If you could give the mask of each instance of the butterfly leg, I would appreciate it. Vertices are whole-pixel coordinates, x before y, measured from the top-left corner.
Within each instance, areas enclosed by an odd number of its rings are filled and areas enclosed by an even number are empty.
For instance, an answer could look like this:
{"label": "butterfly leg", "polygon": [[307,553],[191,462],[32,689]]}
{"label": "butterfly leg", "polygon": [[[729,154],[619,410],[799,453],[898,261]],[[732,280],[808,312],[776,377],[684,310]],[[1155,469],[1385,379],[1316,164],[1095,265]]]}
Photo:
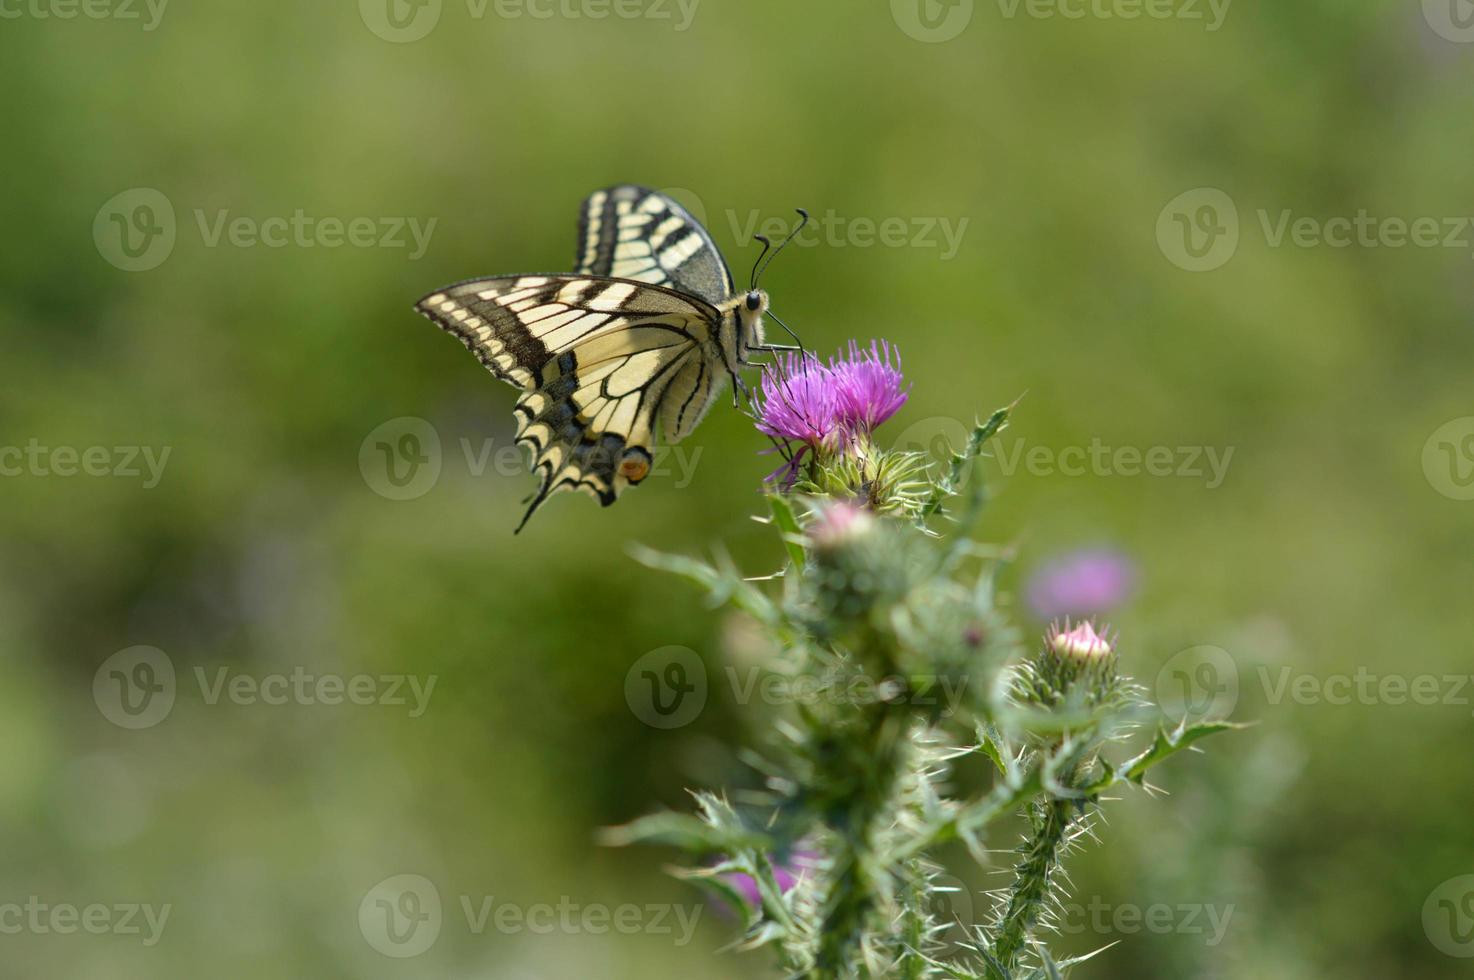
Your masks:
{"label": "butterfly leg", "polygon": [[766,344],[754,346],[750,350],[773,354],[799,352],[804,360],[816,357],[808,349],[799,344],[792,345],[780,344]]}
{"label": "butterfly leg", "polygon": [[734,408],[741,410],[741,398],[744,396],[751,400],[750,390],[740,375],[736,371],[729,372],[733,382],[733,390]]}

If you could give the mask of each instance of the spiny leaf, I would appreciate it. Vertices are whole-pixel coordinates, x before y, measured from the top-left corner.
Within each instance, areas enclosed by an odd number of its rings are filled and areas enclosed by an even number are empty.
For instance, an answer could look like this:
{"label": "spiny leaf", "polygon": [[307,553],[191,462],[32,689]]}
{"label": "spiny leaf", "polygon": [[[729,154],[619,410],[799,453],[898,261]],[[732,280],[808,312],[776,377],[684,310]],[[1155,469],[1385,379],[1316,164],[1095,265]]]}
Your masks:
{"label": "spiny leaf", "polygon": [[993,762],[999,773],[1005,775],[1011,770],[1011,752],[1007,749],[1001,732],[994,726],[990,724],[981,724],[976,727],[979,740],[978,750]]}
{"label": "spiny leaf", "polygon": [[742,849],[769,849],[774,843],[764,834],[729,826],[714,826],[693,815],[670,812],[647,815],[621,826],[602,829],[599,835],[599,841],[607,846],[628,846],[632,844],[663,844],[677,847],[691,854],[702,855],[720,853],[727,854]]}
{"label": "spiny leaf", "polygon": [[730,602],[766,625],[776,625],[779,621],[779,613],[773,602],[739,573],[728,556],[718,553],[716,566],[690,557],[664,553],[633,543],[628,549],[635,559],[648,567],[680,575],[706,588],[715,606]]}
{"label": "spiny leaf", "polygon": [[946,498],[955,495],[968,467],[982,452],[987,441],[999,432],[1005,426],[1013,405],[995,411],[986,422],[976,425],[970,435],[966,445],[961,452],[953,452],[945,475],[939,480],[921,509],[922,516],[930,516],[939,512]]}
{"label": "spiny leaf", "polygon": [[805,561],[805,552],[801,542],[802,531],[791,505],[787,499],[777,494],[769,494],[768,501],[774,524],[780,532],[786,550],[796,572],[802,572]]}
{"label": "spiny leaf", "polygon": [[1123,767],[1120,774],[1136,784],[1141,784],[1148,769],[1175,754],[1188,748],[1200,739],[1219,732],[1247,727],[1241,724],[1224,721],[1200,722],[1189,725],[1185,719],[1176,728],[1169,731],[1165,726],[1159,726],[1151,747],[1129,761]]}

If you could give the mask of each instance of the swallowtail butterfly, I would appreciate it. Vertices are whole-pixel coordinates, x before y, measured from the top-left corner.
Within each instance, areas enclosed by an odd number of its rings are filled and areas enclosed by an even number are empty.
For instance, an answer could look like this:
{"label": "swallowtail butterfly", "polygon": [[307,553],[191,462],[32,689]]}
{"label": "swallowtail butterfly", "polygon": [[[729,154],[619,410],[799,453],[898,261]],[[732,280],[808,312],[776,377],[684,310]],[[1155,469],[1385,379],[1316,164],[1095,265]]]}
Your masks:
{"label": "swallowtail butterfly", "polygon": [[748,292],[737,294],[729,269],[706,230],[676,200],[635,185],[618,185],[593,192],[582,204],[575,273],[516,275],[474,279],[444,287],[419,300],[415,309],[458,338],[495,376],[522,390],[515,406],[518,444],[527,446],[540,481],[517,531],[552,494],[565,488],[586,491],[607,507],[627,487],[641,482],[650,472],[657,437],[673,444],[692,432],[729,378],[743,390],[739,369],[751,365],[754,352],[781,349],[764,343],[763,320],[769,296],[757,288],[757,266]]}

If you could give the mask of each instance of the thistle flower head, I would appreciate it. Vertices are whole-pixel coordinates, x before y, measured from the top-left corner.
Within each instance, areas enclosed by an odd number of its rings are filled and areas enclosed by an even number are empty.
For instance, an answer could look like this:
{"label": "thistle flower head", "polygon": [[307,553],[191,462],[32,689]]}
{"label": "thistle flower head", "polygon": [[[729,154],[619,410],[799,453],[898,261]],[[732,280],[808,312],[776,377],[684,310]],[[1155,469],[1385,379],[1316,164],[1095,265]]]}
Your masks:
{"label": "thistle flower head", "polygon": [[848,356],[832,358],[829,365],[838,393],[838,420],[852,431],[871,431],[895,414],[908,400],[909,388],[903,389],[899,353],[886,342],[873,340],[869,349],[863,349],[853,340],[849,343]]}
{"label": "thistle flower head", "polygon": [[851,341],[847,352],[830,359],[827,365],[808,353],[789,352],[763,373],[756,406],[758,429],[772,437],[805,444],[812,448],[833,448],[841,436],[848,438],[866,435],[904,406],[910,391],[902,388],[899,355],[887,342],[873,341],[868,350]]}
{"label": "thistle flower head", "polygon": [[790,352],[779,357],[776,363],[763,372],[755,405],[758,429],[773,438],[802,443],[813,448],[831,444],[839,427],[839,390],[831,370],[807,353]]}
{"label": "thistle flower head", "polygon": [[1027,588],[1029,605],[1041,619],[1048,620],[1068,616],[1087,616],[1106,612],[1122,604],[1133,592],[1136,576],[1135,567],[1125,554],[1109,548],[1092,548],[1073,551],[1045,564],[1030,578]]}

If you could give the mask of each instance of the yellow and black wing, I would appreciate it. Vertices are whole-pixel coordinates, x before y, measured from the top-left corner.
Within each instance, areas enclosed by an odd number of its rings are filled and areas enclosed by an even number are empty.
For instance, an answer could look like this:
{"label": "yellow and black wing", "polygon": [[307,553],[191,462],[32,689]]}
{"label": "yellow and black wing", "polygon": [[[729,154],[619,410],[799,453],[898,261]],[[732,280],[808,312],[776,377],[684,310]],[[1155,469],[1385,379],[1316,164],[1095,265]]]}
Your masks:
{"label": "yellow and black wing", "polygon": [[705,227],[670,196],[637,185],[623,184],[595,191],[584,200],[580,214],[577,271],[587,275],[623,278],[671,288],[700,298],[714,306],[720,306],[734,294],[731,273]]}
{"label": "yellow and black wing", "polygon": [[691,431],[714,399],[725,375],[715,341],[722,314],[702,299],[657,286],[624,279],[568,274],[497,277],[463,282],[432,293],[418,303],[416,309],[459,339],[496,375],[523,391],[516,405],[518,443],[528,447],[541,482],[518,529],[551,494],[563,489],[583,489],[607,507],[627,485],[640,483],[652,468],[657,424],[663,439],[674,443]]}

